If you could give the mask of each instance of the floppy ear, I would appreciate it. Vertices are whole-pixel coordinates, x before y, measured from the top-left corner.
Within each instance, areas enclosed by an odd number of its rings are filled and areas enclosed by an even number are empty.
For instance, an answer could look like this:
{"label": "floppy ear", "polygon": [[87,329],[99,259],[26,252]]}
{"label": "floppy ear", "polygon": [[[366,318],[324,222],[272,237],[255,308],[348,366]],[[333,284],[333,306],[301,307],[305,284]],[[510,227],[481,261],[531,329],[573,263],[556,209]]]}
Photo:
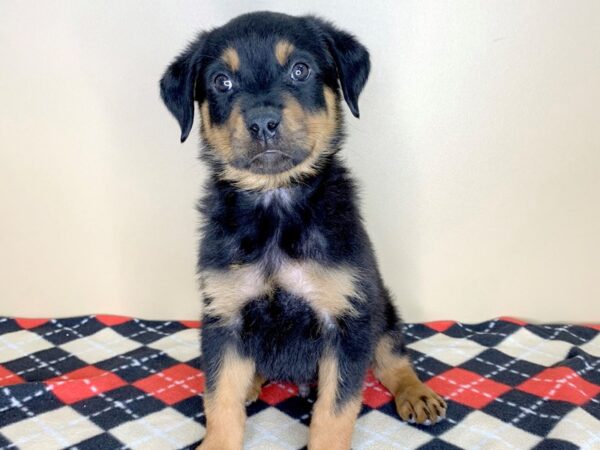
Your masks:
{"label": "floppy ear", "polygon": [[368,51],[355,37],[348,33],[337,28],[332,24],[317,17],[307,16],[309,22],[318,29],[326,42],[329,50],[335,62],[344,98],[354,116],[359,118],[358,98],[367,80],[370,69],[370,60]]}
{"label": "floppy ear", "polygon": [[196,80],[199,72],[202,58],[202,51],[205,40],[205,35],[201,34],[196,40],[189,45],[187,49],[178,56],[172,64],[168,67],[160,81],[160,89],[161,97],[169,110],[175,117],[178,121],[181,129],[181,142],[184,142],[188,136],[192,128],[194,112],[194,92]]}

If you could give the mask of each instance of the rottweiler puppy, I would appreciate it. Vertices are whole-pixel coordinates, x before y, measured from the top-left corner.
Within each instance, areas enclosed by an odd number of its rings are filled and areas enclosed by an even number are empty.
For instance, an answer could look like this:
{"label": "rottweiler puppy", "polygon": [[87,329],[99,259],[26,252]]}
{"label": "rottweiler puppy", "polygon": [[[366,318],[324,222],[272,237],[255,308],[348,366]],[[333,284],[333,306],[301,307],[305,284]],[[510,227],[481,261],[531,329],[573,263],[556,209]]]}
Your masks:
{"label": "rottweiler puppy", "polygon": [[361,407],[361,390],[368,367],[394,396],[401,419],[422,424],[432,424],[444,417],[447,403],[419,380],[406,353],[400,320],[378,270],[376,258],[359,211],[354,180],[338,156],[343,140],[342,96],[354,116],[359,117],[358,99],[371,69],[367,49],[350,34],[317,17],[258,12],[240,16],[221,27],[200,34],[167,69],[160,83],[162,99],[179,123],[183,142],[192,130],[195,100],[199,107],[203,159],[211,171],[199,209],[203,217],[198,262],[203,303],[201,343],[206,382],[204,400],[208,431],[199,449],[242,449],[245,418],[245,401],[256,399],[264,380],[287,380],[300,384],[318,382],[318,396],[312,415],[308,447],[312,450],[349,449],[354,423]]}

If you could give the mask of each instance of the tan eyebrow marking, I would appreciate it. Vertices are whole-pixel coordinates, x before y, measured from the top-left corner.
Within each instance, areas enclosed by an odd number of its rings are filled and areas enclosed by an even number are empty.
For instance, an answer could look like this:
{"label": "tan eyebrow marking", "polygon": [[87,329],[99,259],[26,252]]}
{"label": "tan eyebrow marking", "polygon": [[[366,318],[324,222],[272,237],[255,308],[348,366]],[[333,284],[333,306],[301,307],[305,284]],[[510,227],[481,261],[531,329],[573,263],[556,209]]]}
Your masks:
{"label": "tan eyebrow marking", "polygon": [[294,50],[294,46],[289,41],[285,40],[281,40],[276,43],[275,49],[275,55],[280,65],[284,66],[287,62],[289,57]]}
{"label": "tan eyebrow marking", "polygon": [[221,55],[221,58],[229,67],[234,72],[238,70],[240,66],[240,60],[238,52],[232,47],[227,47]]}

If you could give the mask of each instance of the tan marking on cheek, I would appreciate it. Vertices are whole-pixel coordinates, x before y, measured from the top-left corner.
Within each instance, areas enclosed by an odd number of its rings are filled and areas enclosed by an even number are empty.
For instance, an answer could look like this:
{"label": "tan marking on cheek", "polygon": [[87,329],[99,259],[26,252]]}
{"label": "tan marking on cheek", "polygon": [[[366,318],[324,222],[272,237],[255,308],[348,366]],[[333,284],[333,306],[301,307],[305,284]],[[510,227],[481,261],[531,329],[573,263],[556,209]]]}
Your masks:
{"label": "tan marking on cheek", "polygon": [[222,360],[214,391],[204,393],[204,406],[207,422],[207,430],[201,449],[242,449],[246,416],[245,399],[250,389],[255,372],[255,365],[252,360],[240,357],[237,353],[231,350],[226,350]]}
{"label": "tan marking on cheek", "polygon": [[237,50],[231,47],[227,47],[221,54],[221,58],[230,69],[234,72],[238,71],[240,67],[240,59]]}
{"label": "tan marking on cheek", "polygon": [[307,114],[306,118],[307,124],[307,131],[309,138],[309,144],[314,152],[323,152],[328,150],[328,146],[339,125],[338,114],[335,95],[329,87],[324,87],[324,94],[326,105],[325,111],[320,112],[313,114]]}
{"label": "tan marking on cheek", "polygon": [[285,65],[288,61],[289,57],[294,50],[294,46],[289,41],[285,40],[281,40],[276,43],[275,49],[275,54],[276,58],[280,65]]}
{"label": "tan marking on cheek", "polygon": [[234,156],[234,141],[242,141],[247,133],[246,132],[244,122],[239,105],[235,103],[227,120],[223,125],[215,125],[211,122],[208,102],[204,101],[200,107],[201,113],[201,135],[206,141],[218,154],[224,162],[228,162],[232,160]]}
{"label": "tan marking on cheek", "polygon": [[272,290],[270,281],[265,278],[263,273],[257,265],[243,265],[241,266],[232,266],[229,270],[219,271],[205,271],[201,273],[202,285],[202,294],[211,301],[204,307],[204,314],[219,317],[223,320],[228,320],[233,318],[249,300],[271,294]]}
{"label": "tan marking on cheek", "polygon": [[301,105],[293,96],[287,95],[284,101],[284,107],[282,111],[283,123],[286,133],[295,134],[293,133],[305,132],[306,126],[306,115]]}
{"label": "tan marking on cheek", "polygon": [[279,271],[275,274],[274,281],[281,288],[308,301],[311,306],[327,324],[335,317],[345,314],[356,314],[355,310],[348,298],[361,298],[356,285],[357,276],[355,271],[347,267],[331,268],[312,262],[289,261],[283,264]]}
{"label": "tan marking on cheek", "polygon": [[311,421],[308,448],[312,450],[346,450],[350,449],[352,434],[357,416],[361,407],[361,396],[358,395],[346,401],[341,408],[337,408],[337,391],[339,383],[338,361],[332,356],[327,355],[322,358],[319,365],[318,386],[318,397],[314,407]]}

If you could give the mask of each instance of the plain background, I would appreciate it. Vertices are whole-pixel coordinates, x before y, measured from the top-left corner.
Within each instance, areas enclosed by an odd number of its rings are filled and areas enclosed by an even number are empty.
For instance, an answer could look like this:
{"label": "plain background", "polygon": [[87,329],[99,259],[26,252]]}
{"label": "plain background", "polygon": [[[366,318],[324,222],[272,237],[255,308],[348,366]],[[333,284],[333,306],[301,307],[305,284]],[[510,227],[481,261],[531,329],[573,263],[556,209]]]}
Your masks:
{"label": "plain background", "polygon": [[364,214],[384,275],[407,321],[442,319],[481,320],[504,314],[545,321],[598,321],[600,317],[600,7],[599,1],[327,1],[89,1],[13,2],[1,0],[0,15],[0,315],[59,316],[92,313],[128,314],[147,318],[198,319],[200,306],[194,267],[199,218],[194,209],[205,173],[199,161],[197,123],[187,143],[179,144],[179,128],[158,97],[158,81],[167,64],[199,30],[217,26],[244,11],[267,9],[297,14],[316,12],[355,34],[372,52],[373,73],[360,100],[361,120],[348,119],[349,138],[343,153],[361,183]]}

